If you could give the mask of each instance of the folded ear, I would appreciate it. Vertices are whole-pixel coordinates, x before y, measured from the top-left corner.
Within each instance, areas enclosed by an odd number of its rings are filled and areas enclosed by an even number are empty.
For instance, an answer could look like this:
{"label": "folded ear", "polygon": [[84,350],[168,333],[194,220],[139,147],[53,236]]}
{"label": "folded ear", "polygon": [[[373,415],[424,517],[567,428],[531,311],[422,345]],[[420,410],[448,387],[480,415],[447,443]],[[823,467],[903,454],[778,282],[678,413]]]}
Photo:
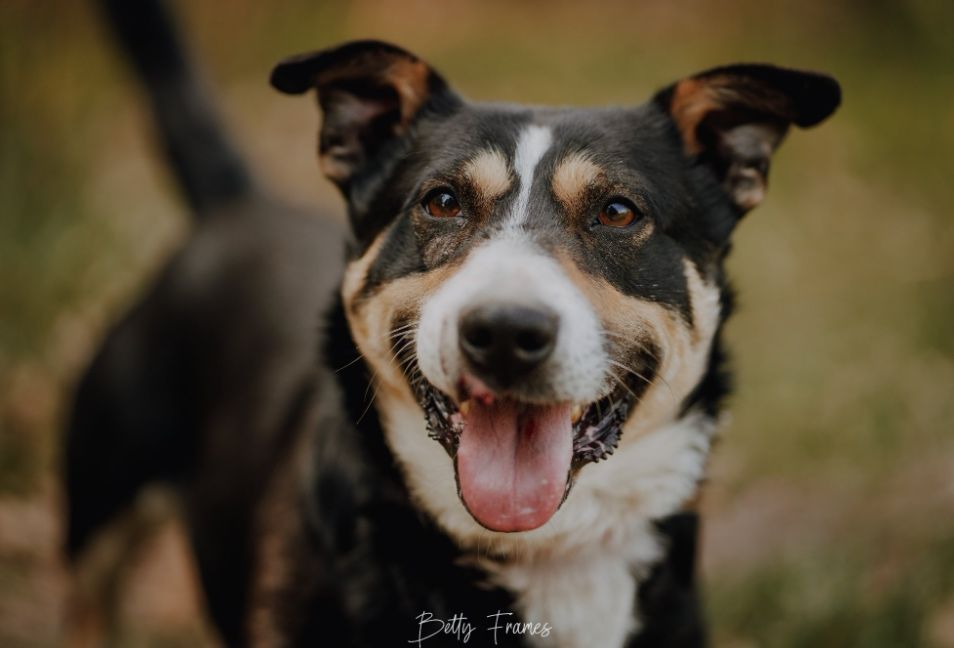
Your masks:
{"label": "folded ear", "polygon": [[810,127],[824,120],[838,107],[841,97],[840,86],[831,76],[758,64],[745,64],[715,68],[682,80],[658,93],[654,100],[670,115],[680,133],[686,154],[710,165],[741,215],[761,202],[765,194],[770,157],[782,140],[791,124],[801,127]]}
{"label": "folded ear", "polygon": [[389,143],[406,134],[417,117],[426,110],[451,110],[459,101],[441,77],[425,63],[412,54],[396,46],[378,41],[366,40],[348,43],[336,48],[299,55],[278,62],[271,75],[271,85],[286,94],[301,94],[316,88],[323,118],[319,139],[319,155],[322,171],[346,192],[354,179],[379,167]]}

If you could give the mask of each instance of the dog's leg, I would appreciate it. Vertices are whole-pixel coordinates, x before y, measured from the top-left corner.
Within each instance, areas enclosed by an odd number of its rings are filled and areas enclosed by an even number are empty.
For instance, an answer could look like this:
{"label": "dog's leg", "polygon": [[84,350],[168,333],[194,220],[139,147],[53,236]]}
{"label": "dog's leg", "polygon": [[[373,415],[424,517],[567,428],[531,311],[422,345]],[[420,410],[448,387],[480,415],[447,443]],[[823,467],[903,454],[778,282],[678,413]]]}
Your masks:
{"label": "dog's leg", "polygon": [[128,510],[99,532],[94,539],[87,543],[77,558],[67,602],[65,636],[70,648],[94,648],[100,646],[117,645],[121,636],[120,603],[123,597],[130,566],[148,542],[174,514],[175,506],[170,493],[155,490],[144,493]]}

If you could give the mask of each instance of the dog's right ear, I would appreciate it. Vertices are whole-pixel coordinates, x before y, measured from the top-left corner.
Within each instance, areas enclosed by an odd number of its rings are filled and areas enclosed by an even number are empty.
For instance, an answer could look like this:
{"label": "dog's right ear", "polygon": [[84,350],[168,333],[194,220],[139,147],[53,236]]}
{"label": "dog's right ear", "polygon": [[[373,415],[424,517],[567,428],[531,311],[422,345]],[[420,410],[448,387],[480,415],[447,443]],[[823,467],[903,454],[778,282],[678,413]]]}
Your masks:
{"label": "dog's right ear", "polygon": [[394,150],[393,143],[407,133],[417,118],[426,111],[444,112],[452,110],[461,102],[441,77],[425,63],[412,54],[396,46],[381,41],[363,40],[348,43],[336,48],[299,55],[278,62],[271,75],[271,84],[279,91],[290,94],[301,94],[316,88],[323,118],[319,139],[319,158],[322,171],[348,195],[350,186],[356,178],[380,168],[386,162],[387,152]]}
{"label": "dog's right ear", "polygon": [[842,98],[839,83],[828,75],[761,64],[740,64],[711,69],[682,80],[656,94],[655,102],[668,113],[681,137],[685,154],[709,167],[714,172],[740,216],[761,202],[765,194],[770,158],[792,124],[804,128],[819,124],[836,110]]}

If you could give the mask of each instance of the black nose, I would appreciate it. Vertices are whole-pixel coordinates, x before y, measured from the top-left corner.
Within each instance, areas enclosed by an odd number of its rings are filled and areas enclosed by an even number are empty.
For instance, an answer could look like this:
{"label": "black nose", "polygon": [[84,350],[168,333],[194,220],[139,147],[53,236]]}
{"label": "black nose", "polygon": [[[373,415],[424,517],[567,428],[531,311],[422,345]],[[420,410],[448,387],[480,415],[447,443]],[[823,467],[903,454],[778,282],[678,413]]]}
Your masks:
{"label": "black nose", "polygon": [[496,387],[506,388],[543,363],[551,354],[554,348],[557,336],[559,321],[555,313],[544,308],[500,303],[477,306],[462,314],[459,325],[459,344],[464,356],[477,376]]}

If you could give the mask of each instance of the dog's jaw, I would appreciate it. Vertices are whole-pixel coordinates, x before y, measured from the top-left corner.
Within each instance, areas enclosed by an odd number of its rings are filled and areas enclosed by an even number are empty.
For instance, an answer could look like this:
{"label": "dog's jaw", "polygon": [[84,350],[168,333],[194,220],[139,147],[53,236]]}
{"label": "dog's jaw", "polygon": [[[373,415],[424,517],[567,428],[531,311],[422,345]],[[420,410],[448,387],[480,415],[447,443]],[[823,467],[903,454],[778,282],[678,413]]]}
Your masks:
{"label": "dog's jaw", "polygon": [[710,350],[721,318],[718,288],[704,280],[688,260],[684,267],[692,303],[694,325],[691,330],[673,324],[673,314],[662,308],[642,313],[660,333],[667,360],[659,367],[659,379],[647,390],[623,427],[619,450],[604,463],[582,467],[568,499],[550,521],[539,528],[522,533],[496,533],[478,525],[457,496],[453,466],[441,446],[423,434],[427,424],[421,408],[409,391],[402,397],[393,391],[384,394],[379,406],[390,446],[401,463],[413,497],[461,547],[472,550],[473,560],[489,573],[491,581],[513,592],[522,618],[550,620],[554,639],[567,646],[623,645],[626,638],[639,630],[639,614],[633,615],[638,587],[664,551],[651,522],[681,509],[697,492],[718,422],[700,410],[681,411],[681,406],[707,368]]}
{"label": "dog's jaw", "polygon": [[453,466],[440,445],[422,435],[426,423],[416,400],[385,395],[379,405],[389,445],[401,464],[413,497],[460,546],[471,551],[473,562],[487,571],[492,582],[514,592],[517,608],[523,618],[549,621],[559,645],[582,648],[594,645],[620,646],[626,637],[639,630],[639,618],[633,616],[637,587],[664,551],[651,522],[681,509],[694,495],[703,476],[717,421],[695,410],[669,423],[649,429],[643,427],[659,415],[668,397],[661,388],[651,397],[659,409],[631,418],[623,432],[624,443],[609,461],[583,469],[567,501],[548,523],[535,530],[519,533],[496,533],[477,524],[456,495]]}
{"label": "dog's jaw", "polygon": [[[642,309],[642,317],[657,320],[652,326],[662,332],[660,342],[666,349],[666,360],[658,369],[660,378],[645,392],[623,428],[619,450],[606,462],[581,468],[570,496],[549,522],[536,530],[515,534],[491,532],[475,522],[458,497],[453,463],[442,446],[427,436],[425,412],[393,358],[388,333],[380,323],[376,336],[368,327],[395,317],[392,311],[380,311],[371,303],[349,310],[349,318],[361,351],[374,368],[377,379],[376,407],[381,416],[388,443],[400,463],[414,499],[462,547],[480,548],[498,555],[524,555],[537,551],[550,554],[570,554],[600,545],[626,515],[651,519],[672,513],[691,497],[702,472],[712,422],[700,414],[680,416],[680,406],[707,369],[708,355],[720,320],[719,293],[717,287],[704,281],[692,263],[687,261],[684,268],[690,289],[694,325],[691,331],[673,324],[674,316],[666,308]],[[345,303],[352,303],[378,247],[372,244],[365,256],[352,263],[345,278],[344,291]],[[429,293],[422,279],[414,288],[421,299]],[[409,286],[388,287],[403,294]]]}
{"label": "dog's jaw", "polygon": [[[681,414],[681,406],[707,369],[710,351],[720,320],[720,290],[704,280],[693,264],[686,260],[684,268],[692,306],[693,328],[678,325],[679,318],[665,308],[640,304],[641,329],[652,327],[658,333],[664,361],[658,368],[658,377],[642,396],[623,427],[618,451],[604,463],[581,467],[570,495],[551,520],[540,528],[516,534],[496,533],[477,524],[458,497],[454,467],[443,447],[425,434],[428,424],[422,407],[402,374],[389,362],[394,358],[390,350],[363,345],[361,350],[372,362],[386,388],[378,390],[377,404],[390,446],[401,464],[413,496],[441,527],[463,547],[479,548],[504,557],[539,552],[556,555],[572,554],[603,543],[624,516],[633,516],[648,520],[671,514],[693,495],[702,473],[714,422],[699,412]],[[628,321],[634,319],[633,313],[620,312],[617,316]],[[361,272],[361,260],[354,263],[352,273]],[[420,328],[415,336],[419,343],[425,333]]]}
{"label": "dog's jaw", "polygon": [[[432,296],[424,300],[416,343],[416,359],[424,381],[457,401],[456,406],[473,405],[457,413],[453,431],[431,412],[431,434],[456,437],[446,445],[454,462],[460,497],[478,522],[496,531],[526,531],[545,524],[558,509],[572,482],[571,467],[583,453],[573,452],[576,439],[571,413],[574,407],[598,401],[610,390],[608,365],[601,328],[591,305],[567,277],[558,263],[518,232],[520,212],[527,209],[524,188],[532,182],[533,167],[545,149],[549,131],[529,128],[517,147],[516,166],[524,167],[514,208],[500,235],[469,254],[462,267]],[[470,376],[459,342],[459,322],[465,310],[481,303],[538,304],[554,313],[560,325],[551,357],[534,372],[536,379],[521,382],[510,394],[490,394],[485,399],[468,392],[466,385],[480,382]]]}
{"label": "dog's jaw", "polygon": [[[682,412],[682,405],[706,372],[711,346],[720,321],[720,288],[705,280],[694,263],[686,258],[682,267],[691,310],[689,319],[669,307],[651,301],[626,297],[610,284],[587,275],[558,252],[543,250],[522,236],[520,227],[505,227],[488,242],[468,253],[462,263],[420,275],[409,275],[384,285],[372,300],[355,299],[388,230],[349,269],[344,288],[345,305],[361,351],[374,370],[377,387],[376,406],[381,416],[387,440],[401,466],[413,498],[459,546],[478,555],[497,557],[485,564],[494,581],[514,591],[521,611],[553,619],[555,633],[568,645],[593,645],[577,639],[592,631],[592,618],[610,616],[605,626],[607,645],[619,644],[634,627],[631,611],[638,579],[660,555],[650,521],[678,511],[695,493],[703,472],[715,422],[700,411]],[[452,354],[441,353],[457,345],[452,315],[483,290],[516,297],[550,295],[552,302],[567,307],[567,336],[574,361],[559,365],[563,359],[556,351],[549,385],[526,398],[548,403],[562,397],[572,402],[593,402],[608,389],[608,331],[627,340],[652,340],[659,348],[657,373],[622,427],[619,448],[607,462],[582,466],[563,506],[541,527],[517,533],[500,533],[481,526],[461,502],[453,463],[442,445],[428,437],[425,410],[401,366],[404,359],[395,351],[393,331],[401,317],[409,321],[410,348],[424,378],[447,394],[456,394],[458,381],[465,369]],[[590,610],[589,625],[563,608],[550,593],[562,585],[540,588],[541,579],[528,577],[529,572],[559,572],[567,563],[579,567],[577,574],[612,572],[634,574],[634,578],[610,579],[594,597],[618,602],[618,610]]]}

